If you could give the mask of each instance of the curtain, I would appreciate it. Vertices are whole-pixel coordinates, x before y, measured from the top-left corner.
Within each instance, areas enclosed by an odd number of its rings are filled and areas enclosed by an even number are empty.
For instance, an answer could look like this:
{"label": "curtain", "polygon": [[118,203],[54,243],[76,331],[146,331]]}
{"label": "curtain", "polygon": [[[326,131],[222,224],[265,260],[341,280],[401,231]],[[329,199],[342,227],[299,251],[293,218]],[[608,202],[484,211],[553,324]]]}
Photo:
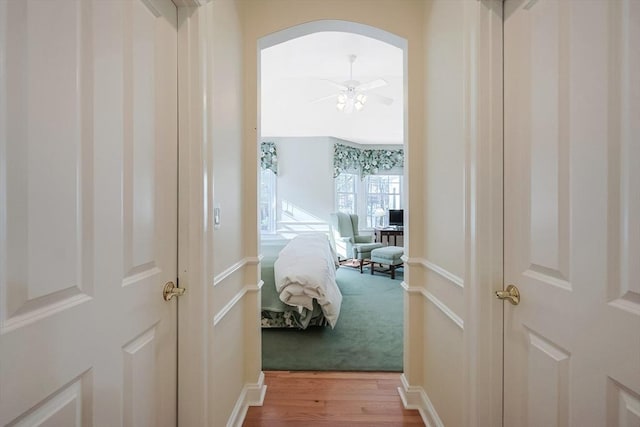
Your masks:
{"label": "curtain", "polygon": [[271,142],[262,142],[261,145],[260,164],[262,169],[270,170],[276,175],[278,174],[277,153],[276,147],[275,143]]}
{"label": "curtain", "polygon": [[347,171],[358,171],[362,180],[367,176],[385,172],[397,167],[403,168],[404,164],[404,154],[402,149],[395,150],[381,149],[360,149],[340,144],[334,144],[334,178]]}
{"label": "curtain", "polygon": [[360,150],[356,148],[340,144],[334,144],[334,157],[333,161],[334,165],[334,178],[338,177],[341,173],[359,170],[359,162]]}

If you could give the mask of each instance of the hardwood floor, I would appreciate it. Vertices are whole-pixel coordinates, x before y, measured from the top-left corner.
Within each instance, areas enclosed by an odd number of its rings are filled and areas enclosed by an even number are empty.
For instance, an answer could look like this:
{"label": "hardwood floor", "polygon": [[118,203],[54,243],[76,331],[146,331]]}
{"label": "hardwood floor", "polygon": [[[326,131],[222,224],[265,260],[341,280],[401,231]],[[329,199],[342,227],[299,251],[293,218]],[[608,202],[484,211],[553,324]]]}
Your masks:
{"label": "hardwood floor", "polygon": [[418,411],[404,409],[397,388],[401,385],[399,373],[348,372],[309,372],[265,371],[266,396],[262,407],[250,407],[245,418],[244,427],[314,426],[390,426],[424,426]]}

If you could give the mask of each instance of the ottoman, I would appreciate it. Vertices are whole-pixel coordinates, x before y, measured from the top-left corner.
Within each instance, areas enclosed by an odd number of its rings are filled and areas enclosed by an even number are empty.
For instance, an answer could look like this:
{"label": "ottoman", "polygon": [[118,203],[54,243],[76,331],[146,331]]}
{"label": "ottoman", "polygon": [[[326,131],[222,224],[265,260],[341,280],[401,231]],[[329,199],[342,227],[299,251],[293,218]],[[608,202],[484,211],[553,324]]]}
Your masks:
{"label": "ottoman", "polygon": [[404,251],[402,247],[392,246],[383,246],[383,247],[371,250],[371,274],[374,275],[374,266],[376,263],[389,266],[389,270],[383,271],[390,273],[391,279],[395,279],[395,269],[403,264],[402,258]]}
{"label": "ottoman", "polygon": [[370,259],[373,250],[384,247],[381,243],[360,243],[362,244],[357,244],[353,246],[354,259],[358,260],[359,262],[360,273],[363,274],[363,266],[366,262],[366,260]]}

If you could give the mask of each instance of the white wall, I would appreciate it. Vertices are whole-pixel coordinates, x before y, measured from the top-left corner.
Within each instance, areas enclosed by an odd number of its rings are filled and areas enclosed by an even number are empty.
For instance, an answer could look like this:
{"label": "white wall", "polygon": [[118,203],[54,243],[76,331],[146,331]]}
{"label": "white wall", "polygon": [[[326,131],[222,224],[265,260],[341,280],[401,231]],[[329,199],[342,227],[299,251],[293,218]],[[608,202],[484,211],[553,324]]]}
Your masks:
{"label": "white wall", "polygon": [[465,274],[464,184],[465,172],[465,107],[464,86],[465,82],[464,5],[463,1],[432,0],[427,2],[425,14],[425,95],[424,202],[425,222],[424,226],[425,266],[423,287],[431,298],[424,298],[424,357],[423,386],[444,425],[463,426],[464,412],[457,406],[464,393],[464,369],[443,369],[444,366],[464,366],[464,331],[456,320],[464,320],[463,278]]}
{"label": "white wall", "polygon": [[226,424],[246,381],[255,382],[257,378],[246,378],[244,368],[246,354],[243,337],[238,331],[244,331],[243,303],[239,301],[221,318],[231,301],[242,295],[245,284],[243,270],[239,268],[227,277],[221,274],[242,262],[244,257],[242,242],[243,230],[241,205],[243,189],[242,138],[242,39],[240,23],[235,1],[219,2],[210,3],[213,16],[211,28],[212,43],[211,94],[211,160],[213,167],[212,182],[213,186],[212,205],[220,208],[221,217],[220,227],[213,230],[213,267],[211,281],[213,285],[209,313],[220,322],[211,321],[209,360],[211,371],[209,379],[209,425],[221,426]]}
{"label": "white wall", "polygon": [[[277,138],[265,138],[264,141],[276,142],[278,157],[277,197],[278,215],[278,221],[328,222],[330,213],[334,211],[333,144],[338,141],[329,137],[281,137]],[[281,211],[286,205],[293,215]],[[279,224],[278,229],[286,228],[286,224]]]}
{"label": "white wall", "polygon": [[211,150],[209,154],[213,167],[213,204],[221,209],[221,224],[214,232],[214,276],[243,258],[242,239],[238,237],[243,235],[241,216],[242,189],[244,180],[242,160],[242,60],[241,56],[242,40],[240,24],[234,1],[229,2],[213,2],[212,39],[211,98]]}
{"label": "white wall", "polygon": [[421,283],[414,282],[423,297],[422,310],[423,317],[422,380],[424,390],[443,425],[498,425],[502,420],[501,356],[502,308],[493,296],[493,290],[502,285],[502,70],[502,2],[493,0],[469,1],[427,0],[424,17],[425,81],[424,140],[423,165],[424,171],[424,258],[413,263],[422,266]]}
{"label": "white wall", "polygon": [[[259,402],[264,391],[260,369],[259,288],[253,267],[258,259],[247,257],[244,237],[246,233],[255,234],[257,229],[245,231],[243,218],[246,169],[257,169],[257,156],[250,167],[245,164],[243,144],[243,90],[242,29],[236,1],[214,1],[199,7],[179,9],[180,94],[180,221],[179,280],[189,290],[180,302],[179,316],[180,350],[179,415],[181,425],[222,426],[241,420],[247,404]],[[213,226],[213,211],[216,206],[222,210],[220,227]]]}

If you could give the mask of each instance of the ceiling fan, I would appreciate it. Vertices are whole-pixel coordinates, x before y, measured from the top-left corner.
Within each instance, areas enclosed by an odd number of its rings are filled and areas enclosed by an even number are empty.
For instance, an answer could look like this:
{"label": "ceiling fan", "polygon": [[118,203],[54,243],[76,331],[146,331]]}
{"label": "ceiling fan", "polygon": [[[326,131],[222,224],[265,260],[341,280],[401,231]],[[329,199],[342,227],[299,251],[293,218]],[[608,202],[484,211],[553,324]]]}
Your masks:
{"label": "ceiling fan", "polygon": [[353,78],[353,65],[357,57],[355,54],[349,55],[350,69],[349,81],[339,82],[327,79],[323,79],[339,90],[338,93],[316,99],[310,102],[315,103],[335,98],[337,98],[336,107],[339,111],[349,113],[362,110],[366,102],[371,99],[386,105],[390,105],[394,102],[392,98],[369,92],[373,89],[379,88],[388,85],[387,81],[381,78],[376,79],[365,83],[361,83]]}

